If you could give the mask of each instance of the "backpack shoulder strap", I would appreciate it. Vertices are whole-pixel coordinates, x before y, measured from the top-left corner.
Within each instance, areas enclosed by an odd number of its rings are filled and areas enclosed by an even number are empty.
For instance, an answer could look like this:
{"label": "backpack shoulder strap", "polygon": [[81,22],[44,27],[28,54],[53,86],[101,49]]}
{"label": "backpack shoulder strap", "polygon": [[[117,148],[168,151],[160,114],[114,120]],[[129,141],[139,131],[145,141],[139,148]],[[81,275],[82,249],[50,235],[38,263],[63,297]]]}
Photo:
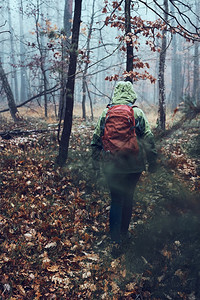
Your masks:
{"label": "backpack shoulder strap", "polygon": [[107,104],[106,108],[110,108],[115,105],[111,104]]}

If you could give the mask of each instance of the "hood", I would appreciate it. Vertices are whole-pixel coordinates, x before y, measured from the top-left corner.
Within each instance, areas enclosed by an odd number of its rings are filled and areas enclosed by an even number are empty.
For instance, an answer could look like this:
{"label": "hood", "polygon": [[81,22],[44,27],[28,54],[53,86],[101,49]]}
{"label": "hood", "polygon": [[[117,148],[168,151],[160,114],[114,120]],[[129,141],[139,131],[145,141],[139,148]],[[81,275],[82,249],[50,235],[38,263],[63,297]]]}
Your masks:
{"label": "hood", "polygon": [[117,104],[134,104],[137,98],[137,96],[133,88],[133,86],[131,82],[127,81],[121,81],[119,82],[118,82],[115,88],[114,93],[112,100],[112,104],[116,105]]}

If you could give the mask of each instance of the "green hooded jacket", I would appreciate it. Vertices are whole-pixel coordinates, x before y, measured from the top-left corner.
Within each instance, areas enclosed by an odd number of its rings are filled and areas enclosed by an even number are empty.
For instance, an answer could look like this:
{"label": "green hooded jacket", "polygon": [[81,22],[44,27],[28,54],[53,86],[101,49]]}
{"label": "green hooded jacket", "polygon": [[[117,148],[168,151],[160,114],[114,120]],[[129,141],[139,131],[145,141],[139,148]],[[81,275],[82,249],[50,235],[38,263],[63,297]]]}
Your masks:
{"label": "green hooded jacket", "polygon": [[[156,163],[157,152],[155,147],[154,138],[152,133],[148,122],[146,117],[144,113],[141,109],[137,107],[133,107],[136,124],[140,124],[136,128],[137,137],[139,148],[139,153],[135,155],[118,156],[117,159],[111,159],[108,154],[107,156],[103,150],[102,139],[104,132],[103,127],[104,129],[105,120],[108,108],[103,111],[97,123],[93,136],[92,143],[91,141],[93,164],[94,168],[99,169],[101,161],[104,172],[109,173],[139,173],[146,170],[146,164],[148,161],[149,167],[153,167]],[[112,101],[112,105],[117,105],[122,104],[133,105],[137,98],[137,96],[134,90],[131,82],[120,81],[115,88],[113,97]]]}

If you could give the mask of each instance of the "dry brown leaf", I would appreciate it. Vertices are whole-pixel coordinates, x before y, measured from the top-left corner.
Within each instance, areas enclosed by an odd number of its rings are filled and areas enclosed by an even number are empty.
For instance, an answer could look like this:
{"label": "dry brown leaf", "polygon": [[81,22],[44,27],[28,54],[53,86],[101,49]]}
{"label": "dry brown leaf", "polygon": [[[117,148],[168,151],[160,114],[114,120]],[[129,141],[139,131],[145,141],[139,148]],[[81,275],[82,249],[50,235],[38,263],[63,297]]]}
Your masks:
{"label": "dry brown leaf", "polygon": [[82,276],[83,279],[90,277],[91,277],[91,272],[89,271],[87,271],[83,273]]}
{"label": "dry brown leaf", "polygon": [[57,265],[52,265],[54,266],[48,266],[47,269],[49,272],[57,272],[59,268]]}
{"label": "dry brown leaf", "polygon": [[132,282],[128,284],[127,283],[126,287],[128,290],[129,291],[133,291],[135,289],[136,285],[136,283],[134,282]]}
{"label": "dry brown leaf", "polygon": [[126,269],[122,270],[121,269],[120,273],[124,279],[126,276]]}
{"label": "dry brown leaf", "polygon": [[113,294],[117,294],[120,290],[120,289],[116,282],[112,282],[111,285]]}
{"label": "dry brown leaf", "polygon": [[26,294],[26,293],[23,287],[21,286],[23,285],[17,285],[17,288],[22,295],[25,296]]}
{"label": "dry brown leaf", "polygon": [[47,248],[56,247],[57,245],[57,243],[55,242],[51,242],[49,243],[45,246],[45,250]]}

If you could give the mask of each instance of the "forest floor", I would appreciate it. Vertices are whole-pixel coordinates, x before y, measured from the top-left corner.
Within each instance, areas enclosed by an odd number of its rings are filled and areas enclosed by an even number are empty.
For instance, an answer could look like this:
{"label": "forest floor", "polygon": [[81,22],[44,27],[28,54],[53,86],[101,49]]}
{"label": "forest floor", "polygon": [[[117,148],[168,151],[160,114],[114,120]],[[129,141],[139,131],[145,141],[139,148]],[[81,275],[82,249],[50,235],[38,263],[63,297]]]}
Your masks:
{"label": "forest floor", "polygon": [[108,236],[109,194],[103,175],[98,180],[94,179],[90,156],[90,144],[95,124],[89,122],[85,122],[79,118],[74,119],[68,162],[62,169],[55,166],[55,159],[58,152],[57,140],[54,124],[31,118],[16,125],[1,119],[0,132],[22,130],[47,129],[47,132],[0,137],[1,162],[0,173],[0,299],[151,299],[200,299],[200,222],[199,181],[200,175],[199,162],[200,140],[198,119],[184,123],[182,127],[164,137],[157,139],[157,145],[159,153],[159,168],[155,174],[144,172],[136,190],[135,197],[136,201],[133,213],[130,229],[132,236],[128,245],[121,256],[114,260],[110,253],[111,247]]}

